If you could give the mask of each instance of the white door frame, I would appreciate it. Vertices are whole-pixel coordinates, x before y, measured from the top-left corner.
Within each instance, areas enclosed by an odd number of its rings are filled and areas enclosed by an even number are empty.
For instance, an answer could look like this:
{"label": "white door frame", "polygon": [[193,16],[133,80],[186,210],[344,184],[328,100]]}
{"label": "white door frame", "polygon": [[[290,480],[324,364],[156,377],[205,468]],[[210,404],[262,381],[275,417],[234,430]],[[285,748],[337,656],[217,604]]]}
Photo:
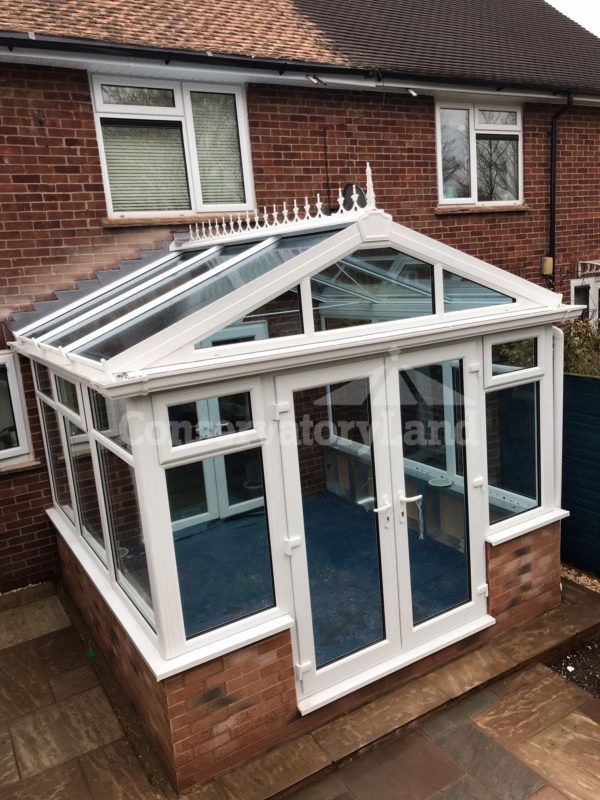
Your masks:
{"label": "white door frame", "polygon": [[[288,519],[288,545],[291,561],[296,623],[296,648],[297,652],[296,677],[300,696],[307,696],[336,684],[355,675],[375,663],[387,660],[400,650],[400,623],[397,606],[398,596],[394,523],[391,513],[391,493],[386,412],[385,378],[382,359],[377,358],[285,375],[275,379],[278,407],[280,414],[280,434],[285,497]],[[311,603],[305,537],[293,397],[295,391],[358,379],[369,379],[372,428],[378,431],[374,448],[375,497],[378,509],[389,506],[388,510],[378,513],[381,574],[385,628],[385,638],[359,651],[342,658],[317,670],[312,627]]]}

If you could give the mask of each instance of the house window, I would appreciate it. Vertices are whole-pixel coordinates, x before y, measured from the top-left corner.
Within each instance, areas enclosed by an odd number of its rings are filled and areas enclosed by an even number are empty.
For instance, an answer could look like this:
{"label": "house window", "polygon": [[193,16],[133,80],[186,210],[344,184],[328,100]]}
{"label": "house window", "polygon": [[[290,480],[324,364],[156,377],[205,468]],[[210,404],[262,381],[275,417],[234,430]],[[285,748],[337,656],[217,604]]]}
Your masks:
{"label": "house window", "polygon": [[437,110],[438,178],[439,200],[440,204],[463,204],[468,203],[491,204],[522,203],[522,133],[521,110],[517,108],[495,108],[466,104],[438,103]]}
{"label": "house window", "polygon": [[194,213],[204,211],[235,211],[253,208],[249,139],[243,91],[236,87],[193,84],[175,81],[152,81],[137,79],[94,76],[92,81],[98,136],[100,141],[109,215],[114,216]]}
{"label": "house window", "polygon": [[23,392],[16,357],[11,354],[0,354],[0,465],[9,459],[25,457],[30,451]]}

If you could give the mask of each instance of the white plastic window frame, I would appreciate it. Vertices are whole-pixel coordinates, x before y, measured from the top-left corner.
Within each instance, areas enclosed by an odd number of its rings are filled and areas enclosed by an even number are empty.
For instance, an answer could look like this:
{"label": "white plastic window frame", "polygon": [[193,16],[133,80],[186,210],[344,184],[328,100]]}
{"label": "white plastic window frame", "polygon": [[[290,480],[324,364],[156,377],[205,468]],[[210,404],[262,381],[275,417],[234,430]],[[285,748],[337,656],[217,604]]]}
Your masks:
{"label": "white plastic window frame", "polygon": [[[168,217],[178,216],[189,217],[205,212],[232,212],[254,210],[255,204],[251,149],[245,88],[232,85],[146,79],[95,74],[90,76],[96,129],[108,217],[114,219]],[[153,121],[176,121],[181,124],[186,172],[191,206],[189,210],[117,211],[113,209],[102,130],[102,119],[141,119]],[[199,172],[191,107],[191,92],[230,94],[235,97],[245,199],[239,203],[203,203],[202,190]],[[175,107],[135,106],[106,103],[102,97],[101,84],[173,89],[175,101]]]}
{"label": "white plastic window frame", "polygon": [[[526,526],[536,519],[556,510],[554,484],[554,422],[553,345],[551,328],[526,328],[513,330],[508,334],[484,336],[484,388],[481,409],[483,452],[487,454],[486,407],[487,396],[492,392],[533,383],[538,383],[538,449],[537,458],[539,503],[535,507],[514,514],[495,523],[491,523],[489,517],[486,537],[493,537],[516,528]],[[491,345],[509,341],[518,341],[537,336],[538,345],[537,349],[538,367],[515,371],[507,375],[493,376],[489,380],[485,379],[487,373],[491,374]],[[487,508],[489,516],[490,486],[487,472],[488,464],[486,455],[484,460],[486,474],[485,481],[487,488]]]}
{"label": "white plastic window frame", "polygon": [[[439,97],[435,103],[436,149],[438,193],[438,206],[455,206],[474,205],[486,207],[503,206],[517,206],[523,204],[523,147],[522,108],[514,105],[509,106],[493,102],[487,103],[472,103],[453,100],[446,101]],[[485,133],[507,133],[517,135],[518,143],[519,175],[518,173],[519,195],[516,200],[482,201],[478,200],[477,161],[476,138],[478,132]],[[441,109],[454,109],[467,111],[469,122],[469,155],[471,192],[469,197],[455,198],[444,198],[443,179],[441,129]],[[476,122],[479,110],[496,111],[511,111],[517,114],[517,125],[486,124]]]}
{"label": "white plastic window frame", "polygon": [[597,326],[600,318],[600,276],[594,276],[593,275],[579,277],[570,281],[570,294],[571,304],[576,305],[575,294],[576,288],[582,286],[589,286],[588,307],[588,320],[591,325]]}
{"label": "white plastic window frame", "polygon": [[[163,608],[169,609],[168,622],[164,629],[165,658],[196,652],[207,654],[220,651],[225,643],[235,642],[237,647],[264,637],[264,628],[280,625],[288,628],[290,600],[289,560],[281,557],[281,533],[286,524],[279,450],[273,428],[276,424],[267,414],[272,397],[264,379],[252,378],[242,381],[226,382],[188,389],[181,389],[134,400],[137,406],[146,408],[135,419],[145,418],[149,409],[154,419],[154,428],[162,440],[168,432],[168,405],[225,396],[250,391],[254,429],[172,448],[169,434],[165,447],[146,441],[143,446],[133,450],[139,461],[142,490],[152,487],[152,514],[148,516],[147,524],[155,557],[160,559],[159,589]],[[166,469],[260,447],[263,464],[265,508],[269,525],[271,560],[275,602],[272,607],[186,639],[173,536],[164,536],[165,531],[172,531],[166,477]]]}
{"label": "white plastic window frame", "polygon": [[[56,401],[56,372],[43,364],[48,369],[51,378],[52,398],[42,392],[36,383],[35,390],[42,430],[47,463],[51,463],[48,438],[41,409],[43,403],[57,413],[62,452],[66,467],[70,499],[70,514],[58,501],[52,473],[49,469],[53,507],[72,534],[71,542],[80,550],[93,554],[93,562],[102,576],[102,582],[109,581],[110,587],[130,609],[133,617],[143,628],[153,642],[157,642],[155,614],[147,608],[147,604],[131,587],[127,588],[118,581],[110,530],[110,524],[105,499],[97,445],[101,445],[134,468],[134,461],[131,453],[93,428],[89,395],[81,383],[69,375],[60,375],[76,385],[81,415]],[[76,497],[75,484],[64,421],[70,421],[83,431],[82,435],[89,444],[93,467],[96,491],[100,512],[103,533],[104,551],[96,544],[91,536],[85,534],[82,528]],[[153,578],[149,563],[148,567],[152,594],[154,598]]]}
{"label": "white plastic window frame", "polygon": [[10,352],[0,352],[0,364],[7,369],[8,389],[15,425],[15,431],[18,442],[16,446],[0,450],[0,468],[16,465],[30,458],[32,453],[32,447],[23,386],[18,359],[16,355]]}

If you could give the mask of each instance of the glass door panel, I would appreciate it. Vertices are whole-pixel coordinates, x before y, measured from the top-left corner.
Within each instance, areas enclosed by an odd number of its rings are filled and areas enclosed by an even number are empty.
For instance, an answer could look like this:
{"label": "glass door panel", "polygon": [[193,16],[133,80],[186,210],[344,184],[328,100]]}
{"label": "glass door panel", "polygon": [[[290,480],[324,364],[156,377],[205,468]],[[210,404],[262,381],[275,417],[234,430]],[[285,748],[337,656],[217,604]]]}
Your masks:
{"label": "glass door panel", "polygon": [[404,447],[403,467],[406,496],[420,498],[405,504],[408,535],[413,624],[417,625],[468,601],[470,597],[468,518],[465,488],[466,470],[464,414],[463,367],[460,359],[399,371],[402,434]]}

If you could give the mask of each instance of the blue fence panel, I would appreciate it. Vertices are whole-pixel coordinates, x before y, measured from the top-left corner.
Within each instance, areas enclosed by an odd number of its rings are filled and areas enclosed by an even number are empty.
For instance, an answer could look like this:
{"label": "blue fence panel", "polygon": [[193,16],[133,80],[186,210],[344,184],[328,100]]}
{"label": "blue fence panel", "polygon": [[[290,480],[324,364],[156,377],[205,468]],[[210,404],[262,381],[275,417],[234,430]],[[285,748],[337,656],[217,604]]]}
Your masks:
{"label": "blue fence panel", "polygon": [[566,375],[564,389],[563,488],[563,507],[570,511],[571,516],[562,522],[562,561],[600,576],[600,378]]}

